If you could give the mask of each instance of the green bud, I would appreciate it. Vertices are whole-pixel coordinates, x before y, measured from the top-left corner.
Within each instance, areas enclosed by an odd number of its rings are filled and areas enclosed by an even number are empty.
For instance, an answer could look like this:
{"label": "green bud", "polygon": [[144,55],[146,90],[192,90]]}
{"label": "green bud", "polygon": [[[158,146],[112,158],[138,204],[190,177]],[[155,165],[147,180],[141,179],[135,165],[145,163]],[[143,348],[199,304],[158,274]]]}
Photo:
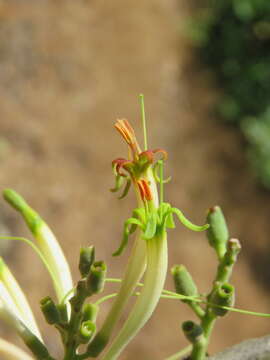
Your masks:
{"label": "green bud", "polygon": [[209,300],[211,304],[216,305],[218,306],[212,306],[212,312],[217,316],[224,316],[229,310],[218,307],[219,306],[224,306],[229,307],[233,306],[235,297],[235,292],[234,288],[231,284],[227,283],[220,284],[219,282],[215,284]]}
{"label": "green bud", "polygon": [[[193,280],[192,277],[184,265],[175,265],[171,270],[171,272],[173,276],[175,287],[176,292],[181,295],[190,296],[196,296],[198,295],[198,291],[196,285]],[[190,300],[183,300],[183,302],[187,302]]]}
{"label": "green bud", "polygon": [[89,321],[83,321],[80,328],[79,333],[79,339],[80,343],[85,344],[89,342],[93,336],[96,330],[96,326],[92,321],[88,320]]}
{"label": "green bud", "polygon": [[82,313],[83,313],[83,321],[91,321],[95,323],[96,321],[97,315],[99,310],[99,306],[95,304],[91,304],[89,303],[84,305]]}
{"label": "green bud", "polygon": [[88,274],[93,263],[95,259],[95,248],[92,246],[88,247],[85,248],[83,246],[80,251],[79,269],[82,277],[86,277]]}
{"label": "green bud", "polygon": [[41,309],[46,320],[48,324],[56,324],[60,323],[60,314],[57,307],[53,301],[49,296],[47,296],[40,301]]}
{"label": "green bud", "polygon": [[37,230],[43,221],[39,215],[34,211],[18,193],[11,189],[5,189],[3,192],[3,196],[6,201],[15,209],[21,213],[25,220],[29,228],[33,234],[36,234]]}
{"label": "green bud", "polygon": [[90,273],[88,274],[86,282],[87,286],[88,296],[92,295],[93,294],[99,293],[103,291],[105,281],[106,273],[107,268],[105,263],[102,261],[98,261],[94,263],[93,263],[91,267]]}
{"label": "green bud", "polygon": [[215,207],[209,209],[209,211],[207,217],[207,222],[208,222],[210,226],[207,231],[207,235],[209,242],[210,246],[212,246],[215,250],[217,254],[219,259],[222,259],[226,251],[227,242],[229,237],[229,234],[225,219],[222,211],[220,207],[219,206],[215,206]]}
{"label": "green bud", "polygon": [[68,322],[68,315],[67,304],[65,303],[59,303],[61,304],[57,304],[56,306],[58,310],[60,317],[60,323],[63,324],[69,323]]}
{"label": "green bud", "polygon": [[192,343],[194,343],[198,341],[201,337],[203,333],[203,330],[201,326],[197,324],[192,321],[185,321],[182,325],[182,329],[187,339]]}

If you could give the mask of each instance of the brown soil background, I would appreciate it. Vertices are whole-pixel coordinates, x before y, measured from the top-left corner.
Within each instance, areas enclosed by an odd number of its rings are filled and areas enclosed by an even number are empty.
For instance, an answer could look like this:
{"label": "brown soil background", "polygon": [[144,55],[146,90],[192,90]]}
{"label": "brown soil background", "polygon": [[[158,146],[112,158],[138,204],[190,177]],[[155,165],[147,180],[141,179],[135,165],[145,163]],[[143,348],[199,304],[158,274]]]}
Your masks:
{"label": "brown soil background", "polygon": [[[119,243],[123,221],[129,216],[134,203],[133,195],[119,202],[108,190],[113,182],[110,163],[113,158],[126,155],[126,148],[113,127],[116,117],[126,117],[139,129],[139,116],[138,94],[142,92],[145,96],[151,147],[163,147],[170,153],[166,171],[174,179],[166,188],[167,199],[182,209],[194,222],[203,223],[207,207],[219,204],[225,210],[232,236],[241,238],[243,250],[233,277],[233,282],[237,289],[237,306],[269,313],[269,225],[270,195],[257,188],[247,168],[241,142],[233,130],[222,125],[209,115],[209,109],[215,95],[207,74],[194,65],[195,60],[191,50],[181,35],[181,28],[190,10],[187,5],[188,1],[142,0],[135,1],[37,0],[0,1],[0,107],[1,165],[0,180],[1,188],[10,187],[19,191],[46,220],[55,231],[71,265],[75,280],[78,276],[77,265],[80,245],[95,244],[98,256],[108,263],[110,276],[120,276],[125,266],[128,254],[116,259],[110,256]],[[184,304],[162,300],[153,317],[123,354],[120,359],[163,359],[178,350],[186,344],[179,328],[182,321],[194,317]],[[38,308],[38,299],[52,292],[51,283],[42,265],[29,248],[19,243],[2,243],[2,254],[27,293],[43,331],[44,337],[53,353],[60,358],[58,338],[44,322]],[[170,235],[169,243],[170,253],[169,264],[184,263],[190,270],[203,293],[209,289],[216,266],[216,260],[203,235],[190,232],[180,225]],[[238,314],[231,314],[218,322],[210,347],[210,354],[245,338],[267,334],[270,329],[269,320]],[[0,209],[1,233],[30,236],[18,214],[2,202]],[[20,344],[7,328],[1,327],[1,335]],[[103,307],[103,317],[110,306],[108,301]],[[172,281],[168,278],[167,287],[172,288]]]}

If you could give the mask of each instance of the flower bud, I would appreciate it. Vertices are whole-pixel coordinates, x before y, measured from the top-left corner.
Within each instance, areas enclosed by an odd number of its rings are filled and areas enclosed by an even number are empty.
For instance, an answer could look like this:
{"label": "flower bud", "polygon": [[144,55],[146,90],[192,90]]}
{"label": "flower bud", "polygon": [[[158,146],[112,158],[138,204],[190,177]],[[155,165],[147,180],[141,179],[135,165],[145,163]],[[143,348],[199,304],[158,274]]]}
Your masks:
{"label": "flower bud", "polygon": [[87,276],[94,261],[95,257],[95,248],[92,246],[88,247],[82,247],[80,251],[79,269],[82,277],[86,277]]}
{"label": "flower bud", "polygon": [[[173,276],[175,287],[176,292],[181,295],[190,296],[194,296],[198,295],[198,291],[196,285],[193,280],[190,274],[184,265],[175,265],[171,270],[171,272]],[[181,300],[184,302],[188,302],[190,300]]]}
{"label": "flower bud", "polygon": [[56,324],[60,323],[60,314],[57,307],[51,298],[52,297],[47,296],[40,301],[41,309],[42,312],[48,324]]}
{"label": "flower bud", "polygon": [[82,313],[83,313],[83,321],[91,321],[95,323],[96,321],[97,315],[99,310],[99,306],[95,304],[91,304],[89,303],[84,305]]}
{"label": "flower bud", "polygon": [[105,263],[102,261],[98,261],[92,264],[91,269],[89,274],[88,274],[86,282],[87,286],[87,290],[89,294],[89,296],[93,294],[100,293],[103,289],[105,281],[106,273],[107,268]]}
{"label": "flower bud", "polygon": [[224,316],[229,310],[222,308],[218,306],[232,307],[234,303],[235,293],[234,287],[231,284],[227,283],[215,283],[214,288],[209,300],[211,304],[216,306],[212,306],[212,312],[217,316]]}
{"label": "flower bud", "polygon": [[194,343],[198,341],[202,335],[203,334],[203,330],[201,326],[192,321],[185,321],[182,325],[182,329],[187,339],[192,343]]}
{"label": "flower bud", "polygon": [[67,304],[65,303],[59,303],[61,304],[57,304],[56,306],[58,310],[60,317],[60,322],[61,324],[65,324],[68,323],[68,311]]}
{"label": "flower bud", "polygon": [[89,342],[94,334],[96,330],[96,326],[92,321],[88,320],[89,321],[83,321],[80,328],[79,333],[79,339],[80,343],[85,344]]}
{"label": "flower bud", "polygon": [[207,221],[210,225],[210,226],[207,231],[207,235],[209,242],[210,246],[212,246],[215,250],[217,254],[219,259],[222,259],[226,251],[227,242],[229,237],[228,229],[226,223],[223,213],[220,207],[219,206],[215,206],[215,207],[209,209],[209,211],[207,217]]}

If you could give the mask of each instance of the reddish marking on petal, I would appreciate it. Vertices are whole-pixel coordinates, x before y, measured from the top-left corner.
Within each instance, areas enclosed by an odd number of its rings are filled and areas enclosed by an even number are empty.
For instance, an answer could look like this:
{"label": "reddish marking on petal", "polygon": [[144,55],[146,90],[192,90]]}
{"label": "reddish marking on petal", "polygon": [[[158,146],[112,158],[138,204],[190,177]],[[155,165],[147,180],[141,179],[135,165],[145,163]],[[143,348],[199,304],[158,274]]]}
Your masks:
{"label": "reddish marking on petal", "polygon": [[112,165],[115,166],[115,171],[121,176],[127,177],[126,176],[128,175],[122,172],[121,171],[122,167],[123,168],[127,171],[128,171],[125,167],[126,163],[127,164],[133,163],[132,162],[123,158],[118,158],[112,161]]}

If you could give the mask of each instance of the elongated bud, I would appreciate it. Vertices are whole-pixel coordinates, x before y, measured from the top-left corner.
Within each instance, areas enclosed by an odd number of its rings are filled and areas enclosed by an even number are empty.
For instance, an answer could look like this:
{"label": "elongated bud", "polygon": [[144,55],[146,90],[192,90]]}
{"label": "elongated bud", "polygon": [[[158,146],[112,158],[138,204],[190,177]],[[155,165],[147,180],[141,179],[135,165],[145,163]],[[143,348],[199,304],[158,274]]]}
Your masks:
{"label": "elongated bud", "polygon": [[218,307],[219,306],[224,306],[229,307],[233,306],[235,297],[235,292],[234,288],[231,284],[227,283],[217,283],[214,285],[214,289],[211,295],[209,300],[211,304],[216,305],[218,306],[212,306],[212,311],[215,315],[220,316],[224,316],[229,310]]}
{"label": "elongated bud", "polygon": [[[175,287],[176,292],[181,295],[190,296],[196,296],[198,295],[198,291],[195,283],[194,282],[192,277],[184,265],[175,265],[171,270],[171,272],[173,276]],[[184,302],[189,302],[189,300],[181,300]]]}
{"label": "elongated bud", "polygon": [[89,321],[83,321],[80,328],[79,333],[79,339],[80,343],[85,344],[89,342],[93,336],[96,330],[96,326],[92,321],[88,320]]}
{"label": "elongated bud", "polygon": [[67,304],[65,303],[59,303],[61,304],[57,304],[56,306],[58,310],[60,318],[60,323],[63,324],[69,323],[68,322],[68,311]]}
{"label": "elongated bud", "polygon": [[187,339],[192,343],[194,343],[198,341],[202,335],[203,334],[203,330],[201,326],[192,321],[185,321],[182,325],[182,329]]}
{"label": "elongated bud", "polygon": [[96,261],[91,267],[90,273],[89,274],[87,278],[87,289],[90,295],[98,293],[100,293],[103,289],[105,281],[106,273],[107,268],[105,263],[102,261]]}
{"label": "elongated bud", "polygon": [[42,221],[38,214],[32,209],[20,195],[13,190],[11,189],[5,189],[3,192],[3,196],[4,198],[11,206],[22,214],[27,224],[32,232],[35,233],[37,228],[40,224],[41,220]]}
{"label": "elongated bud", "polygon": [[226,222],[222,211],[220,207],[219,206],[215,206],[215,207],[209,209],[209,211],[207,217],[207,221],[210,225],[210,226],[207,231],[207,235],[209,242],[210,246],[212,246],[215,250],[217,254],[219,259],[222,259],[226,251],[227,242],[229,237],[229,234]]}
{"label": "elongated bud", "polygon": [[52,297],[47,296],[40,301],[41,310],[48,324],[56,324],[60,323],[60,315],[57,307],[51,298]]}
{"label": "elongated bud", "polygon": [[92,246],[88,247],[82,247],[80,251],[79,269],[82,277],[86,277],[88,274],[93,263],[95,259],[95,248]]}
{"label": "elongated bud", "polygon": [[91,321],[95,323],[96,321],[97,315],[99,310],[99,306],[95,304],[93,304],[87,303],[89,304],[85,304],[83,308],[83,321]]}
{"label": "elongated bud", "polygon": [[73,287],[71,275],[68,263],[58,242],[54,235],[48,226],[39,215],[36,211],[32,209],[20,195],[13,190],[9,189],[4,189],[3,194],[6,201],[17,210],[20,212],[29,228],[34,236],[38,246],[47,263],[54,275],[53,280],[58,299],[61,301],[65,294],[69,292]]}

